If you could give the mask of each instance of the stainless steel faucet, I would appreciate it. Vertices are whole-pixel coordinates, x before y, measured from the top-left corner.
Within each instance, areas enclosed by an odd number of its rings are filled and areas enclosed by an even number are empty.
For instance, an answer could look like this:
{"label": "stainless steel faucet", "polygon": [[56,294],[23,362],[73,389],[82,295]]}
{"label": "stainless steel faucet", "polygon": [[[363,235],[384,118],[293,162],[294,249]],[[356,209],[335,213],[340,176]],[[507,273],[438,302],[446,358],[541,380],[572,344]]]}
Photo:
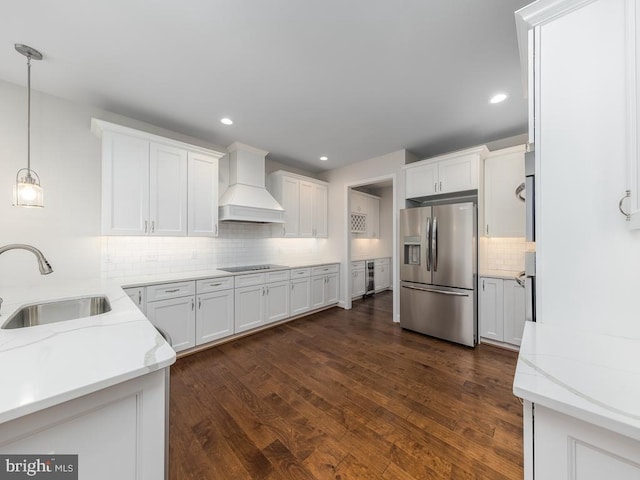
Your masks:
{"label": "stainless steel faucet", "polygon": [[[26,250],[34,254],[37,260],[39,269],[41,274],[46,275],[54,272],[51,266],[40,250],[32,246],[24,244],[10,244],[0,247],[0,254],[1,254],[9,250],[18,249]],[[0,309],[2,304],[2,299],[0,296]]]}

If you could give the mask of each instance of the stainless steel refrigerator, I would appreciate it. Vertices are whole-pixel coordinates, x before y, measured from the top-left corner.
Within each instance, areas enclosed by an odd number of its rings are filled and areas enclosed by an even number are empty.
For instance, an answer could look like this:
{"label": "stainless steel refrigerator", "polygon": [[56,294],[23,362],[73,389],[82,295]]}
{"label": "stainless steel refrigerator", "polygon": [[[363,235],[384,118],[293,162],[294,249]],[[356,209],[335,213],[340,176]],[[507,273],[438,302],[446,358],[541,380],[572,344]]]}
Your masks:
{"label": "stainless steel refrigerator", "polygon": [[477,207],[474,201],[400,210],[401,259],[400,268],[400,323],[403,328],[473,347],[477,342]]}

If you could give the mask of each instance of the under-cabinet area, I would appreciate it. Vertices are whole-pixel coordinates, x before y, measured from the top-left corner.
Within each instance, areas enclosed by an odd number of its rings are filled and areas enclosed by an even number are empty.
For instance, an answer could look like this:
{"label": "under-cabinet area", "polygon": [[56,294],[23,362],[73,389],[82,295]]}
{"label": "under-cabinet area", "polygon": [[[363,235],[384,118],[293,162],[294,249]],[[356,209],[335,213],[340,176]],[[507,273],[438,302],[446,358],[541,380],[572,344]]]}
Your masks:
{"label": "under-cabinet area", "polygon": [[154,325],[170,338],[172,346],[176,352],[186,351],[223,339],[232,339],[235,335],[264,328],[269,325],[337,304],[339,297],[339,264],[324,264],[292,269],[282,268],[271,271],[204,278],[157,284],[142,285],[124,288],[125,292]]}

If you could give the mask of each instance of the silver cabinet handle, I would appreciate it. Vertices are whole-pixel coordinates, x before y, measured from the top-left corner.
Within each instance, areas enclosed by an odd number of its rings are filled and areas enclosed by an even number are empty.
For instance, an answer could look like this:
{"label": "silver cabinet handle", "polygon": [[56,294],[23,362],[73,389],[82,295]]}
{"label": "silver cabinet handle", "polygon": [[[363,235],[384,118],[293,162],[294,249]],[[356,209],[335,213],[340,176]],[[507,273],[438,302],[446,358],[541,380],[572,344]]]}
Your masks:
{"label": "silver cabinet handle", "polygon": [[193,297],[191,300],[191,307],[192,311],[193,311],[195,307],[195,303]]}
{"label": "silver cabinet handle", "polygon": [[441,294],[455,296],[461,296],[468,297],[470,293],[466,293],[447,291],[439,290],[424,288],[415,287],[413,286],[404,285],[401,287],[405,288],[415,290],[428,292]]}
{"label": "silver cabinet handle", "polygon": [[524,288],[525,287],[525,283],[524,280],[526,276],[526,271],[521,271],[515,278],[515,280],[518,284],[519,286]]}
{"label": "silver cabinet handle", "polygon": [[201,307],[201,300],[199,297],[198,302],[198,308],[200,311]]}
{"label": "silver cabinet handle", "polygon": [[618,207],[620,212],[625,216],[625,221],[630,221],[631,219],[631,214],[624,211],[622,205],[625,199],[630,198],[631,194],[630,190],[626,190],[625,192],[625,196],[623,196],[619,203]]}
{"label": "silver cabinet handle", "polygon": [[165,293],[174,293],[179,291],[181,289],[177,288],[176,289],[166,290],[165,289]]}
{"label": "silver cabinet handle", "polygon": [[440,181],[439,184],[439,191],[442,191],[442,181]]}
{"label": "silver cabinet handle", "polygon": [[155,231],[155,221],[152,221],[151,224],[151,233],[154,233]]}
{"label": "silver cabinet handle", "polygon": [[433,271],[436,272],[437,270],[437,262],[438,258],[437,245],[437,219],[435,216],[433,219],[432,248],[433,260],[432,258],[433,266]]}
{"label": "silver cabinet handle", "polygon": [[144,225],[144,232],[147,233],[148,231],[148,222],[149,221],[145,220]]}
{"label": "silver cabinet handle", "polygon": [[291,283],[291,290],[294,290],[294,283]]}
{"label": "silver cabinet handle", "polygon": [[218,235],[218,226],[216,223],[214,226],[214,234],[217,235]]}
{"label": "silver cabinet handle", "polygon": [[222,285],[222,283],[213,283],[215,284],[211,284],[208,286],[213,287],[214,287]]}
{"label": "silver cabinet handle", "polygon": [[520,184],[519,184],[514,193],[515,193],[516,199],[517,197],[520,201],[525,202],[526,200],[522,193],[525,189],[526,186],[524,182]]}
{"label": "silver cabinet handle", "polygon": [[437,192],[437,182],[435,182],[434,185],[434,191]]}
{"label": "silver cabinet handle", "polygon": [[139,290],[138,293],[138,304],[141,305],[142,301],[141,290]]}

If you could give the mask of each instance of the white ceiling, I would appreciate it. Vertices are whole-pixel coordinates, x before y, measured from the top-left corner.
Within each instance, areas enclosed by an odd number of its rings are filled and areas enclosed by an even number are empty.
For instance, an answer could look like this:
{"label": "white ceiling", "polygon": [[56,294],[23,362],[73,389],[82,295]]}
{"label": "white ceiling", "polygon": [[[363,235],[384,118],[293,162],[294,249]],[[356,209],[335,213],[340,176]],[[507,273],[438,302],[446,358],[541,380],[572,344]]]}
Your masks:
{"label": "white ceiling", "polygon": [[[35,90],[86,103],[224,146],[237,140],[271,152],[268,158],[311,171],[321,171],[405,148],[425,157],[523,133],[526,129],[526,102],[523,97],[513,12],[531,0],[155,0],[56,0],[23,0],[4,5],[0,19],[0,78],[17,84],[26,85],[25,59],[14,50],[13,43],[24,43],[41,51],[46,58],[32,67],[32,86]],[[508,101],[491,106],[487,99],[498,90],[510,94]],[[219,123],[224,115],[236,122],[230,128]],[[330,156],[327,162],[317,160],[322,155]]]}

